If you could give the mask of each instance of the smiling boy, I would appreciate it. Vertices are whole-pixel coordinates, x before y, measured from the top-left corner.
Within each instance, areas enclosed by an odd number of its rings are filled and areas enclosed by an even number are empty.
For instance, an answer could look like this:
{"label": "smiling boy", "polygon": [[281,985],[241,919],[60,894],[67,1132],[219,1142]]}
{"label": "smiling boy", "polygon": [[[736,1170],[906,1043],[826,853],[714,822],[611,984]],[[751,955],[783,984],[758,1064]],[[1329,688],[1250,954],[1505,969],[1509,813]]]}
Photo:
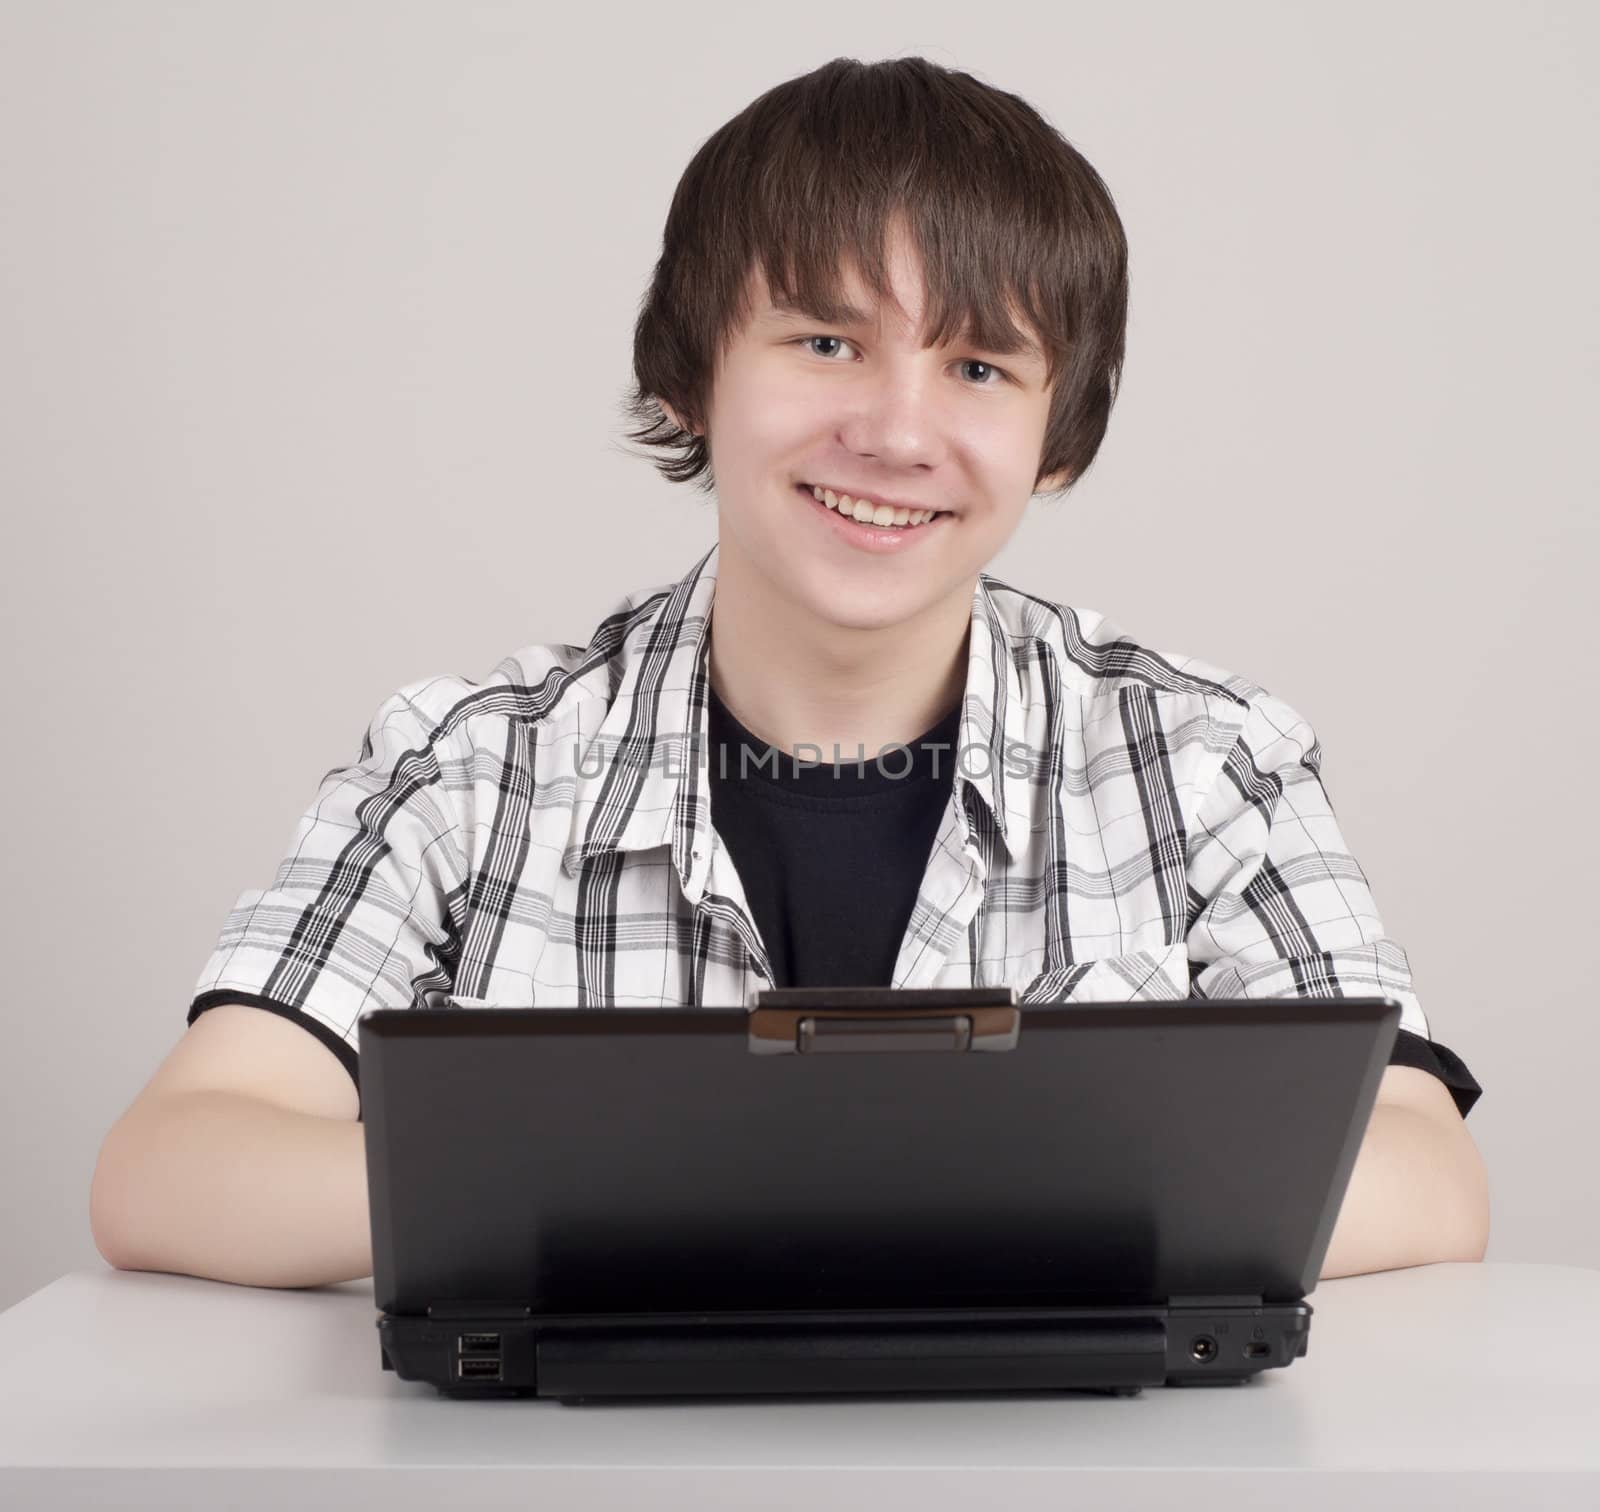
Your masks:
{"label": "smiling boy", "polygon": [[197,983],[187,1033],[105,1142],[91,1200],[96,1241],[112,1264],[290,1286],[370,1273],[356,1042],[365,1011],[416,1006],[743,1005],[760,985],[1015,986],[1023,1002],[1390,994],[1402,1003],[1402,1026],[1322,1274],[1482,1257],[1489,1217],[1483,1164],[1462,1120],[1481,1090],[1457,1056],[1431,1039],[1403,949],[1387,936],[1323,787],[1316,733],[1283,699],[1220,667],[1143,646],[1101,614],[1029,594],[985,572],[1038,495],[1076,483],[1099,449],[1121,374],[1127,306],[1127,245],[1111,197],[1094,169],[1023,101],[915,57],[870,65],[843,58],[764,94],[703,144],[680,181],[634,341],[636,439],[669,452],[662,474],[716,493],[718,543],[676,581],[625,596],[585,643],[524,646],[481,683],[454,674],[410,682],[379,706],[355,764],[328,772],[271,887],[241,894]]}

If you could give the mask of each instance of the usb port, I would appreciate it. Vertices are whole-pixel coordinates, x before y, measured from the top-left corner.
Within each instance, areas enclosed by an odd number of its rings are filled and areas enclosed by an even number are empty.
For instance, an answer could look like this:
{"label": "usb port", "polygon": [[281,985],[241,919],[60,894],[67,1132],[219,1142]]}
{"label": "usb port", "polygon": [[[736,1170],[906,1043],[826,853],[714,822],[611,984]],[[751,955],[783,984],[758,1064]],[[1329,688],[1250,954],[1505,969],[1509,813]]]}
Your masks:
{"label": "usb port", "polygon": [[501,1379],[501,1362],[496,1358],[464,1358],[459,1361],[459,1378],[464,1379],[484,1379],[497,1381]]}
{"label": "usb port", "polygon": [[1270,1345],[1263,1343],[1248,1343],[1245,1348],[1246,1356],[1252,1358],[1262,1358],[1269,1357],[1271,1353]]}
{"label": "usb port", "polygon": [[486,1352],[498,1352],[500,1348],[500,1333],[468,1333],[458,1337],[458,1354]]}

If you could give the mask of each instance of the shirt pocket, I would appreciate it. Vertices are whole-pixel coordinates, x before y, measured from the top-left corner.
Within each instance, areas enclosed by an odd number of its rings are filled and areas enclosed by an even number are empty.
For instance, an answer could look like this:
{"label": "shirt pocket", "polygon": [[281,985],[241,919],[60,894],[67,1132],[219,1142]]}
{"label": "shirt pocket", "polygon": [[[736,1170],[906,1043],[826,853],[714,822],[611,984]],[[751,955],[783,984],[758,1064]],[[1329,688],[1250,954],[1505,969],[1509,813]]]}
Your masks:
{"label": "shirt pocket", "polygon": [[1044,970],[1018,989],[1019,1003],[1082,1003],[1180,1000],[1189,998],[1189,966],[1185,942],[1179,942],[1165,947],[1104,957]]}

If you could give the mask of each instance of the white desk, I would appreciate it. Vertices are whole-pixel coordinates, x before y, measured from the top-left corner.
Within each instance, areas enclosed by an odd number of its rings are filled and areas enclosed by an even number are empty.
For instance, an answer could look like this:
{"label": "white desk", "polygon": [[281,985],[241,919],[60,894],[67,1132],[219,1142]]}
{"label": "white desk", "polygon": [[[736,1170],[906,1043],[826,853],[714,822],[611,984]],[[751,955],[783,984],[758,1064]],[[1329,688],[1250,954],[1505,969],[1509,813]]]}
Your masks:
{"label": "white desk", "polygon": [[1307,1356],[1241,1387],[1151,1389],[1125,1400],[1086,1394],[565,1406],[536,1399],[454,1401],[381,1369],[370,1280],[309,1291],[271,1291],[161,1274],[92,1270],[68,1274],[0,1315],[0,1507],[173,1508],[182,1507],[403,1512],[410,1508],[627,1509],[923,1509],[1208,1508],[1334,1509],[1600,1508],[1600,1270],[1552,1265],[1436,1265],[1323,1282],[1309,1299],[1314,1309]]}

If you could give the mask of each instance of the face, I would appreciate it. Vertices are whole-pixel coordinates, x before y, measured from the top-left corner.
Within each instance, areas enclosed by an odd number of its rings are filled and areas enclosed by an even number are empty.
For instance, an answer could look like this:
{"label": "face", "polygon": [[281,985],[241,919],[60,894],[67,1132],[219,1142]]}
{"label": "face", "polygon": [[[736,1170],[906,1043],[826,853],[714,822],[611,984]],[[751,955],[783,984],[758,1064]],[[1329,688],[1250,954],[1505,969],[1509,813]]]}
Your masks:
{"label": "face", "polygon": [[[740,576],[802,612],[837,626],[866,629],[966,620],[977,577],[1016,530],[1033,491],[1048,413],[1043,357],[986,353],[962,343],[922,350],[917,338],[925,297],[919,261],[903,236],[890,241],[888,264],[896,307],[871,310],[866,290],[848,269],[842,293],[867,319],[829,326],[801,312],[775,309],[758,265],[751,275],[751,318],[732,340],[715,373],[706,426],[719,503],[719,577]],[[900,503],[944,512],[929,523],[895,533],[883,551],[884,532],[864,533],[812,498],[813,483],[879,504]]]}

